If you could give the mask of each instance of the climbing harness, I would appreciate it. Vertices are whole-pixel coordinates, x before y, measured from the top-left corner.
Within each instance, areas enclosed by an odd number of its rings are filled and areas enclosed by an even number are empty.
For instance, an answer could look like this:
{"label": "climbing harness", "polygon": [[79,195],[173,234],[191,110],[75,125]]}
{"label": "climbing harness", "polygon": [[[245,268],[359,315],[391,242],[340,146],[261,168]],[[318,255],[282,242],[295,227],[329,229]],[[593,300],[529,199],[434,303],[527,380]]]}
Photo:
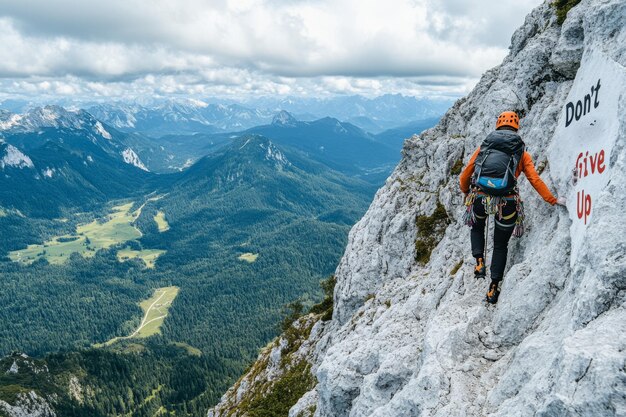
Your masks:
{"label": "climbing harness", "polygon": [[[509,216],[503,216],[502,210],[509,200],[515,201],[516,207],[516,211],[518,216],[515,223],[515,227],[512,235],[519,238],[523,235],[525,230],[524,225],[525,214],[524,213],[524,204],[519,194],[519,190],[516,186],[512,197],[504,196],[494,196],[487,194],[480,194],[487,218],[486,221],[488,227],[488,220],[490,215],[494,215],[496,220],[508,220]],[[464,204],[466,209],[463,218],[463,223],[472,228],[476,222],[476,216],[473,209],[474,202],[479,195],[477,187],[472,187],[465,200]]]}

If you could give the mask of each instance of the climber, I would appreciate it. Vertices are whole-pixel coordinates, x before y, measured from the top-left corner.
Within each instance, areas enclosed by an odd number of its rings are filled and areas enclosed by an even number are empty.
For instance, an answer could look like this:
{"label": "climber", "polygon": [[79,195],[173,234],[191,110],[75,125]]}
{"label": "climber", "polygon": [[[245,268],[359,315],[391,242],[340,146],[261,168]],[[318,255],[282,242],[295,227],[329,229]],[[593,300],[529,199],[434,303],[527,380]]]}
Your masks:
{"label": "climber", "polygon": [[465,196],[465,203],[467,210],[465,221],[471,228],[471,241],[472,253],[476,260],[475,276],[481,278],[486,277],[486,268],[484,260],[485,242],[485,225],[488,215],[493,214],[495,219],[493,251],[490,270],[491,281],[487,295],[487,302],[496,304],[500,292],[499,287],[505,270],[509,238],[514,234],[519,238],[523,233],[523,204],[519,196],[516,179],[523,172],[537,192],[550,204],[564,204],[564,200],[556,198],[540,178],[536,171],[530,155],[525,149],[525,145],[518,133],[519,125],[519,116],[513,111],[504,111],[497,119],[496,130],[488,135],[472,156],[460,176],[460,187]]}

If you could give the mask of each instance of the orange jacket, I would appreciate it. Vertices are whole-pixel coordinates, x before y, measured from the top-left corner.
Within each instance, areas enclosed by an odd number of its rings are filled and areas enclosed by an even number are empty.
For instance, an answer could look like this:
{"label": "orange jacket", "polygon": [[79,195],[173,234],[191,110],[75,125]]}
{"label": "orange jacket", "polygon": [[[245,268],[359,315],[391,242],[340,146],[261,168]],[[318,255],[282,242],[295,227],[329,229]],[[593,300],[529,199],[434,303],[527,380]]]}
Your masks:
{"label": "orange jacket", "polygon": [[[523,171],[531,184],[545,201],[552,205],[556,203],[557,199],[550,191],[546,185],[541,179],[537,173],[531,157],[529,153],[525,151],[515,173],[516,179]],[[471,177],[474,171],[475,160],[480,150],[480,146],[473,154],[460,176],[460,187],[463,193],[469,193]]]}

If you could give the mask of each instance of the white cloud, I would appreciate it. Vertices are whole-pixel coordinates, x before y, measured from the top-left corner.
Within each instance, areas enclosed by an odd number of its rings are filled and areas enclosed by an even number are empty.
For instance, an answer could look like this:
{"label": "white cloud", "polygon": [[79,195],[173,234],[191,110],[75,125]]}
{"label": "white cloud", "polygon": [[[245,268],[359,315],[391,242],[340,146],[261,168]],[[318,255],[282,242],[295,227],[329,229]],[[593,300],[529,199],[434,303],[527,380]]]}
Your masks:
{"label": "white cloud", "polygon": [[[418,94],[440,93],[461,94],[487,69],[499,63],[506,53],[512,32],[541,0],[484,0],[479,3],[462,0],[224,0],[110,0],[106,2],[65,0],[0,0],[0,95],[27,94],[119,96],[138,94],[222,94],[231,96],[241,94],[366,93],[412,91]],[[446,80],[437,86],[436,79]]]}

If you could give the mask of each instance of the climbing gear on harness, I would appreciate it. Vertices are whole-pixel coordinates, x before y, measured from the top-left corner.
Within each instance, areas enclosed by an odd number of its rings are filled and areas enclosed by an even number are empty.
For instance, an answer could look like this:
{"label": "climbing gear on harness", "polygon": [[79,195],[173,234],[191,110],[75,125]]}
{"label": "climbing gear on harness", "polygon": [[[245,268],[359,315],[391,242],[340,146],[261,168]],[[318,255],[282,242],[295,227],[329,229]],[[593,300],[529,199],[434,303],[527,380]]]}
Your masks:
{"label": "climbing gear on harness", "polygon": [[489,290],[486,296],[486,300],[488,303],[495,304],[497,303],[500,292],[498,288],[498,282],[494,282],[492,281],[490,285]]}
{"label": "climbing gear on harness", "polygon": [[507,126],[511,127],[515,129],[519,129],[519,117],[516,112],[510,111],[505,111],[500,114],[496,122],[496,129],[501,128],[499,127]]}
{"label": "climbing gear on harness", "polygon": [[[524,208],[524,204],[520,196],[517,187],[513,190],[513,195],[503,196],[492,196],[488,194],[480,193],[476,187],[472,187],[464,202],[466,209],[463,218],[463,223],[472,228],[476,222],[476,214],[474,213],[473,206],[476,198],[481,198],[488,219],[489,215],[494,215],[496,221],[507,220],[511,219],[516,213],[517,215],[513,236],[518,237],[522,237],[525,231],[524,224],[525,217]],[[516,208],[516,212],[503,217],[502,208],[511,200],[515,201]]]}
{"label": "climbing gear on harness", "polygon": [[495,196],[485,195],[483,198],[483,204],[485,208],[485,212],[488,216],[491,215],[498,215],[498,219],[502,219],[502,209],[506,204],[506,199],[499,196]]}
{"label": "climbing gear on harness", "polygon": [[510,194],[517,184],[515,173],[524,153],[525,147],[524,143],[521,138],[517,133],[506,130],[498,130],[489,134],[482,143],[478,154],[475,160],[475,165],[473,177],[473,184],[481,189],[485,193],[495,196],[504,196]]}
{"label": "climbing gear on harness", "polygon": [[486,274],[486,267],[483,258],[476,258],[477,264],[474,271],[474,273],[476,278],[485,278]]}
{"label": "climbing gear on harness", "polygon": [[513,232],[513,236],[519,238],[523,236],[525,231],[524,223],[525,215],[524,208],[524,204],[519,194],[519,192],[516,188],[515,199],[516,205],[516,209],[518,216],[516,220],[515,225]]}
{"label": "climbing gear on harness", "polygon": [[464,204],[466,208],[463,218],[463,223],[470,227],[474,225],[476,221],[476,217],[473,209],[473,205],[477,195],[475,190],[471,189],[470,193],[467,194]]}

